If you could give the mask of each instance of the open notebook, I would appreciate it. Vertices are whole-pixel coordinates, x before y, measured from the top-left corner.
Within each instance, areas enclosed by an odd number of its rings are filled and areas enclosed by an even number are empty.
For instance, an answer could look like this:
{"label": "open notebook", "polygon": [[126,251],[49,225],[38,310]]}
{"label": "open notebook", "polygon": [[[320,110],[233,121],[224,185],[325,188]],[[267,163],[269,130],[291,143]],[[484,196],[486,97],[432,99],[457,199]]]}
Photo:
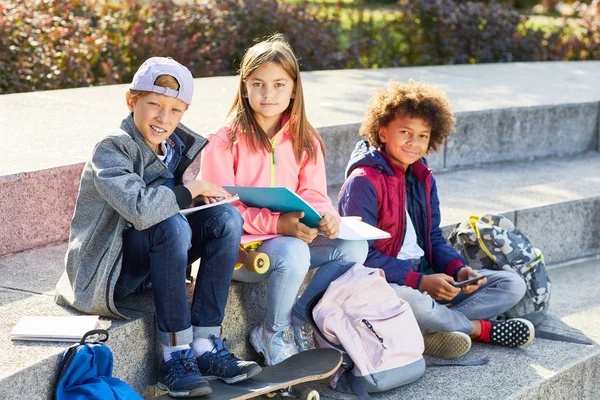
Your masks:
{"label": "open notebook", "polygon": [[86,315],[84,316],[24,316],[19,320],[10,333],[11,340],[46,341],[55,341],[78,342],[86,332],[96,329],[106,329],[110,325],[110,321],[100,320],[98,315]]}
{"label": "open notebook", "polygon": [[237,195],[229,198],[224,199],[218,202],[200,205],[200,206],[193,207],[180,210],[181,215],[187,215],[200,210],[216,206],[223,204],[229,203],[240,199]]}
{"label": "open notebook", "polygon": [[[297,211],[304,211],[305,216],[299,221],[310,227],[317,228],[321,217],[317,211],[308,203],[302,198],[292,191],[285,187],[253,187],[231,186],[222,187],[230,193],[238,195],[240,200],[246,205],[252,207],[266,208],[272,211],[286,213]],[[340,226],[339,238],[346,240],[372,240],[389,238],[390,234],[366,223],[355,217],[343,217]]]}

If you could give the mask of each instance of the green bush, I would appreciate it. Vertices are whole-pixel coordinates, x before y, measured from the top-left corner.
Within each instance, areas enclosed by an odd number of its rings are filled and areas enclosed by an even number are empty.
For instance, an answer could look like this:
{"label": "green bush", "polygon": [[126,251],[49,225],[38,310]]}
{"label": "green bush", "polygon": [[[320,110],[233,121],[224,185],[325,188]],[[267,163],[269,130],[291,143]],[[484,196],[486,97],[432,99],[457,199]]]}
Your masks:
{"label": "green bush", "polygon": [[39,1],[29,0],[0,3],[0,93],[18,92],[107,83],[122,82],[119,68],[113,67],[115,61],[110,57],[120,53],[120,49],[115,49],[124,38],[121,31],[113,32],[105,27],[106,21],[98,20],[96,4],[88,1],[54,0]]}
{"label": "green bush", "polygon": [[583,20],[577,30],[572,24],[541,25],[527,19],[505,5],[457,0],[403,0],[383,12],[368,5],[366,9],[304,3],[291,4],[276,0],[208,0],[203,2],[162,0],[1,0],[0,5],[0,94],[129,82],[138,66],[148,57],[160,55],[173,57],[187,66],[195,77],[234,74],[244,51],[255,40],[275,32],[284,33],[299,56],[303,70],[350,68],[374,68],[421,65],[519,61],[600,59],[600,25],[592,20]]}
{"label": "green bush", "polygon": [[367,67],[393,67],[397,66],[529,61],[599,59],[600,27],[589,22],[579,35],[572,25],[561,23],[543,27],[529,22],[528,18],[501,4],[494,2],[487,3],[456,0],[412,0],[398,5],[398,12],[383,20],[375,20],[368,11],[356,11],[352,17],[352,29],[348,35],[347,66],[354,68]]}
{"label": "green bush", "polygon": [[150,56],[171,56],[186,65],[196,77],[232,74],[244,51],[257,38],[276,32],[283,32],[299,55],[304,69],[341,68],[340,47],[336,39],[340,30],[339,19],[325,15],[305,4],[282,4],[272,0],[257,0],[241,2],[234,0],[212,0],[200,3],[188,2],[181,4],[168,0],[152,0],[145,2],[129,0],[119,2],[102,0],[8,0],[0,4],[0,93],[8,93],[129,82],[139,65]]}

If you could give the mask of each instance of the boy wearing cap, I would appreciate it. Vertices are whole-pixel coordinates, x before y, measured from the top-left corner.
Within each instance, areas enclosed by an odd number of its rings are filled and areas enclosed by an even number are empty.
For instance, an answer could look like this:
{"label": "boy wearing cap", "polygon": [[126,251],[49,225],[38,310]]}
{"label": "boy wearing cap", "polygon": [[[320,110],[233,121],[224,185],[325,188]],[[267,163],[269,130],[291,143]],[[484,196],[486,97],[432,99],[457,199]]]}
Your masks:
{"label": "boy wearing cap", "polygon": [[[159,331],[164,357],[160,366],[158,385],[172,396],[195,397],[211,393],[210,385],[204,380],[218,378],[230,383],[241,381],[257,374],[261,369],[256,363],[240,361],[228,351],[219,337],[233,271],[237,257],[243,221],[238,211],[228,203],[183,216],[178,212],[193,202],[208,203],[220,200],[226,193],[206,181],[198,180],[183,183],[182,176],[208,141],[179,123],[192,100],[193,78],[188,69],[170,58],[154,57],[147,60],[136,73],[126,97],[126,103],[131,113],[121,123],[120,129],[97,144],[91,160],[84,167],[74,215],[72,219],[65,271],[57,284],[57,303],[71,306],[83,312],[111,317],[123,318],[113,301],[152,287]],[[190,311],[186,291],[186,267],[201,257]]]}

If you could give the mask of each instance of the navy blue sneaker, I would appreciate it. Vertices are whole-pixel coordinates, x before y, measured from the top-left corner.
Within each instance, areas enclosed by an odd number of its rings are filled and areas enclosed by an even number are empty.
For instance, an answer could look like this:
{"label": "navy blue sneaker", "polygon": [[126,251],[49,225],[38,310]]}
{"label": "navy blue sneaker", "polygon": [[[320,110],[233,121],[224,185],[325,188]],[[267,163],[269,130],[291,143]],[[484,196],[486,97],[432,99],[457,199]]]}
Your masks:
{"label": "navy blue sneaker", "polygon": [[212,391],[208,383],[199,372],[198,365],[191,348],[185,350],[177,351],[172,353],[172,359],[168,361],[162,361],[157,382],[158,387],[162,390],[168,391],[168,394],[173,397],[197,397],[210,394]]}
{"label": "navy blue sneaker", "polygon": [[257,363],[249,361],[242,361],[237,358],[226,348],[223,339],[211,335],[214,345],[213,351],[205,353],[197,357],[198,368],[206,380],[220,379],[229,384],[239,382],[250,378],[260,373],[262,369]]}

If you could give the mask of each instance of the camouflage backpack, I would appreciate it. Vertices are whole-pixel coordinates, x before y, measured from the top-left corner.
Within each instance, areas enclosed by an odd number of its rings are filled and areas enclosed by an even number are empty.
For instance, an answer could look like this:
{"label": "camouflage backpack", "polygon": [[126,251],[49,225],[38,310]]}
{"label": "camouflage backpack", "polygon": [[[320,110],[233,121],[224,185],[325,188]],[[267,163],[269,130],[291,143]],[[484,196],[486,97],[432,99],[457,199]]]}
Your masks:
{"label": "camouflage backpack", "polygon": [[474,269],[513,270],[523,278],[527,286],[527,290],[524,298],[504,315],[508,318],[522,317],[529,320],[536,325],[542,322],[547,313],[549,304],[551,284],[545,268],[544,258],[540,250],[534,247],[524,234],[519,231],[510,220],[502,216],[487,214],[482,217],[472,216],[466,221],[457,225],[449,236],[450,243],[465,259],[468,265]]}

